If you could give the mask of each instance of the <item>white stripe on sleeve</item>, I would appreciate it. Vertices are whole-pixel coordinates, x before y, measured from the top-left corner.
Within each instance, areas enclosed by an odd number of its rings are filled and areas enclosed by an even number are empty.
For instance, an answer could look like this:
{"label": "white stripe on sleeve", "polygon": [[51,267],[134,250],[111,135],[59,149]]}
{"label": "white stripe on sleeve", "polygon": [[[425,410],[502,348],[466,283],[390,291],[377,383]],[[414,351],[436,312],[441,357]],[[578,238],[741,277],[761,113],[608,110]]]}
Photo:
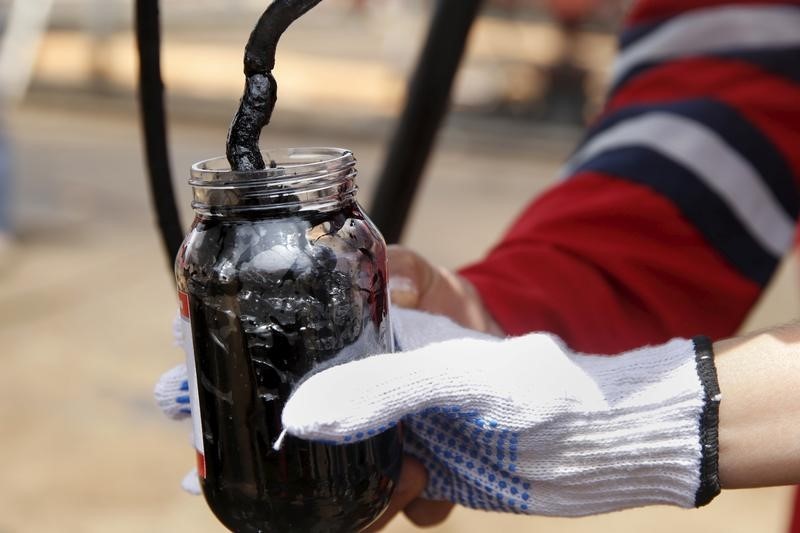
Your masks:
{"label": "white stripe on sleeve", "polygon": [[707,186],[730,207],[734,214],[748,230],[756,241],[770,253],[778,257],[782,256],[791,245],[795,229],[794,221],[781,207],[763,181],[757,170],[715,132],[697,121],[665,112],[652,112],[620,123],[600,133],[580,149],[569,161],[562,177],[568,176],[586,161],[610,150],[631,147],[645,147],[657,152],[694,173]]}
{"label": "white stripe on sleeve", "polygon": [[800,45],[800,9],[789,6],[724,6],[695,10],[674,18],[625,50],[617,59],[614,65],[612,78],[614,85],[634,68],[640,65],[678,57],[693,56],[730,50],[756,50]]}

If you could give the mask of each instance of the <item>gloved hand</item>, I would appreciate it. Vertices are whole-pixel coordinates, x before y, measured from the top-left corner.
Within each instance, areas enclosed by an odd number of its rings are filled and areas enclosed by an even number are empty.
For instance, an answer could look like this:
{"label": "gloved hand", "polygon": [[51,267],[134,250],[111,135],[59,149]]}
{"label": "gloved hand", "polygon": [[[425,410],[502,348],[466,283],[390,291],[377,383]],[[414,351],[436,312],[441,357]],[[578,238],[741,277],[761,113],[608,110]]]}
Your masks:
{"label": "gloved hand", "polygon": [[[288,401],[283,412],[284,429],[300,438],[340,443],[361,440],[400,420],[406,429],[407,451],[421,460],[431,476],[424,497],[451,501],[477,509],[561,516],[581,516],[656,503],[690,507],[707,504],[719,491],[717,472],[717,419],[719,396],[710,344],[704,337],[693,341],[680,339],[612,357],[572,353],[555,337],[539,334],[504,340],[476,335],[443,318],[408,311],[409,317],[402,322],[420,336],[430,338],[437,332],[456,340],[431,344],[409,343],[407,353],[379,355],[326,370],[306,380]],[[342,387],[340,383],[361,383],[360,387]]]}

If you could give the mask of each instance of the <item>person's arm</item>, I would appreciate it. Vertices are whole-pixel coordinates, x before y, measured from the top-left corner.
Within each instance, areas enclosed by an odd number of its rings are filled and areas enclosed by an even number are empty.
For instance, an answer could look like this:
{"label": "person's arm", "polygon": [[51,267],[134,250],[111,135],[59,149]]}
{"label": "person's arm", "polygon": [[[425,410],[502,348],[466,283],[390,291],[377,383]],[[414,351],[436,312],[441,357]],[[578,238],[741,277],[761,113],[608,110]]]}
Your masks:
{"label": "person's arm", "polygon": [[[406,278],[425,271],[416,290],[405,291],[409,305],[448,314],[463,324],[486,331],[497,331],[496,323],[511,334],[545,329],[559,334],[575,347],[609,353],[703,330],[718,338],[734,333],[791,245],[791,228],[797,215],[797,187],[800,164],[800,92],[797,81],[796,2],[769,2],[642,0],[631,9],[614,87],[605,112],[582,147],[600,146],[576,155],[568,171],[569,178],[531,205],[503,240],[484,260],[461,271],[461,276],[444,275],[407,251],[397,271]],[[726,456],[737,461],[723,465],[723,477],[736,487],[740,467],[754,464],[758,450],[745,446]],[[441,506],[414,499],[411,516],[418,521],[434,515],[422,506],[440,511]],[[720,35],[742,40],[744,45],[711,42]],[[735,425],[739,419],[733,401],[725,417]],[[727,180],[709,190],[716,176]],[[723,358],[723,364],[736,359],[735,352]],[[735,369],[725,367],[725,376],[736,376]],[[703,161],[712,166],[698,167],[692,163]],[[678,28],[671,36],[659,31]],[[678,145],[659,145],[679,139]],[[748,8],[743,17],[734,11]],[[756,216],[746,205],[756,205]],[[726,439],[731,446],[741,441]]]}
{"label": "person's arm", "polygon": [[703,330],[713,338],[729,337],[737,330],[792,243],[798,209],[798,177],[800,173],[800,73],[797,67],[800,50],[800,2],[709,0],[639,0],[628,16],[608,102],[601,116],[568,163],[561,182],[531,204],[487,257],[460,272],[477,290],[489,313],[509,335],[541,330],[556,333],[574,347],[587,351],[610,353]]}
{"label": "person's arm", "polygon": [[[631,7],[623,35],[615,82],[605,110],[581,147],[601,146],[590,153],[578,151],[564,181],[529,206],[500,243],[484,259],[451,276],[407,250],[395,250],[395,271],[402,279],[395,302],[448,315],[465,326],[484,331],[520,334],[536,330],[553,331],[581,350],[611,353],[704,330],[715,339],[734,334],[774,273],[778,261],[791,245],[790,227],[797,214],[797,188],[800,165],[800,93],[797,60],[796,8],[800,2],[716,0],[640,0]],[[428,517],[441,516],[441,505],[417,499],[408,509],[413,520],[428,523]],[[730,173],[719,154],[740,161],[738,176]],[[708,177],[723,177],[724,197],[709,187]],[[740,185],[748,183],[768,195],[753,196]],[[614,131],[627,130],[627,140],[611,142]],[[660,140],[681,141],[668,152],[658,144]],[[691,127],[671,132],[669,119]],[[691,164],[696,160],[712,165],[710,173]],[[766,218],[738,207],[751,204]],[[668,118],[660,122],[641,123],[641,119]],[[758,218],[760,226],[747,225]]]}
{"label": "person's arm", "polygon": [[790,325],[743,337],[720,341],[714,344],[719,383],[722,396],[720,407],[719,446],[719,462],[720,480],[723,488],[744,488],[795,484],[800,483],[800,371],[800,325]]}

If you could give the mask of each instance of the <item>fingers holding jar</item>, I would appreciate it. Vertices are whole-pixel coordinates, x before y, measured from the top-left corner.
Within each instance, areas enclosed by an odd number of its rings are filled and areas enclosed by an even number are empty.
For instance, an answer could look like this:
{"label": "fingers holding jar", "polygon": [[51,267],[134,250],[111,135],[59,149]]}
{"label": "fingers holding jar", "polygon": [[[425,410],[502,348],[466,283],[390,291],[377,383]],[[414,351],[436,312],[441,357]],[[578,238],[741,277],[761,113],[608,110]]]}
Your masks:
{"label": "fingers holding jar", "polygon": [[486,309],[477,291],[468,280],[449,270],[433,265],[417,253],[403,246],[393,245],[388,247],[387,253],[389,266],[389,287],[392,303],[401,307],[416,309],[446,316],[467,328],[499,336],[505,336],[503,331]]}

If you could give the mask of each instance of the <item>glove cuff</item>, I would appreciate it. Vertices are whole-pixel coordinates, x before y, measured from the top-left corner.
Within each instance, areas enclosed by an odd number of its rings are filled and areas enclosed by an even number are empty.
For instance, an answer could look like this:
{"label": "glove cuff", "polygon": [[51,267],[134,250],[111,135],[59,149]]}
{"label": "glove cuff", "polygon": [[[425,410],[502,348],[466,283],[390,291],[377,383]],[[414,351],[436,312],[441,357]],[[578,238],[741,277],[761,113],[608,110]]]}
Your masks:
{"label": "glove cuff", "polygon": [[531,470],[523,473],[533,481],[533,504],[529,511],[546,515],[583,516],[642,506],[664,504],[688,508],[708,504],[719,492],[718,463],[718,410],[720,397],[710,340],[699,337],[693,341],[678,339],[661,346],[645,348],[614,357],[582,356],[571,358],[595,390],[574,399],[581,405],[555,406],[550,419],[532,430],[526,445],[531,454]]}
{"label": "glove cuff", "polygon": [[697,372],[705,392],[704,404],[700,420],[700,443],[702,455],[700,469],[700,485],[695,496],[695,507],[700,507],[709,503],[720,493],[719,468],[718,464],[719,454],[719,407],[721,396],[714,360],[713,347],[709,337],[699,336],[693,339],[696,357]]}

